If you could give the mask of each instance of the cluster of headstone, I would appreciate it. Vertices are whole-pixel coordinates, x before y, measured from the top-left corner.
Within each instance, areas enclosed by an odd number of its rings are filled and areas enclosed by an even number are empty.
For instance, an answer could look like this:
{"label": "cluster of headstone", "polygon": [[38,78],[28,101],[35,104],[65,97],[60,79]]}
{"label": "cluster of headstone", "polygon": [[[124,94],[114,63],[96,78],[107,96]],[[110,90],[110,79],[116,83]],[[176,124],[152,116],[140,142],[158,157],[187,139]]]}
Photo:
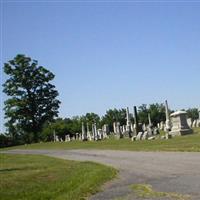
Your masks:
{"label": "cluster of headstone", "polygon": [[128,137],[132,139],[130,140],[139,140],[154,139],[156,134],[157,135],[159,134],[159,130],[157,127],[153,127],[151,121],[150,114],[148,115],[149,121],[149,125],[138,123],[137,109],[134,105],[134,123],[131,122],[130,117],[129,109],[127,106],[126,113],[126,125],[120,125],[120,123],[118,122],[114,122],[113,125],[113,130],[116,137],[120,139],[121,138]]}
{"label": "cluster of headstone", "polygon": [[94,141],[102,140],[108,138],[109,130],[109,126],[106,124],[103,125],[102,129],[97,129],[97,127],[96,123],[93,123],[90,131],[89,126],[89,124],[87,123],[85,128],[85,124],[83,122],[82,125],[82,131],[81,133],[77,133],[72,137],[69,136],[71,135],[65,135],[65,140],[64,140],[56,135],[54,131],[54,142],[67,142],[75,140],[88,141],[89,141],[96,140]]}
{"label": "cluster of headstone", "polygon": [[68,142],[76,140],[81,140],[81,134],[80,133],[76,133],[73,137],[70,137],[70,135],[65,135],[65,136],[64,140],[62,137],[60,137],[54,133],[54,142]]}
{"label": "cluster of headstone", "polygon": [[200,108],[199,111],[199,119],[192,121],[191,119],[187,119],[187,113],[184,111],[177,111],[173,113],[170,115],[167,101],[165,101],[165,109],[166,121],[161,121],[161,122],[157,124],[157,128],[152,125],[151,118],[150,114],[148,114],[148,121],[149,121],[148,125],[144,124],[138,123],[137,109],[134,105],[134,122],[133,124],[130,120],[129,108],[126,109],[126,125],[122,125],[121,126],[119,122],[114,122],[113,125],[114,134],[118,137],[116,138],[130,137],[132,141],[137,140],[152,140],[158,138],[157,136],[161,130],[165,131],[165,135],[160,138],[163,139],[168,139],[172,137],[172,136],[189,134],[193,132],[192,128],[195,127],[200,127]]}
{"label": "cluster of headstone", "polygon": [[[189,117],[187,120],[188,125],[192,128],[195,128],[200,127],[200,118],[192,121],[191,117],[190,119]],[[199,115],[200,117],[200,112]]]}
{"label": "cluster of headstone", "polygon": [[87,126],[86,131],[85,128],[84,123],[82,123],[82,131],[81,136],[82,134],[82,139],[83,141],[87,141],[96,140],[94,141],[102,140],[108,138],[109,130],[109,128],[107,124],[104,124],[102,128],[103,129],[97,129],[97,126],[95,122],[94,124],[93,122],[92,127],[91,131],[90,131],[88,123],[87,123],[86,127]]}
{"label": "cluster of headstone", "polygon": [[[178,135],[183,135],[193,133],[192,128],[196,127],[200,127],[200,108],[199,111],[199,119],[192,121],[191,118],[187,118],[187,113],[184,111],[176,111],[170,115],[167,101],[165,101],[165,108],[166,122],[160,121],[155,128],[152,124],[150,114],[148,114],[148,121],[149,121],[148,125],[139,123],[138,121],[137,109],[135,105],[133,110],[134,118],[134,123],[131,122],[130,117],[129,109],[127,106],[126,113],[126,124],[121,126],[120,122],[113,122],[113,130],[114,134],[118,139],[126,137],[130,137],[132,141],[137,140],[152,140],[158,138],[155,136],[159,135],[160,131],[161,130],[165,131],[165,135],[160,138],[163,139],[167,139],[173,136]],[[90,141],[94,140],[95,141],[106,139],[110,133],[108,124],[105,124],[101,129],[97,129],[96,123],[93,123],[90,130],[89,124],[87,123],[85,128],[85,123],[82,123],[82,133],[76,133],[71,139],[69,135],[65,135],[65,140],[58,137],[54,132],[54,141],[63,141],[67,142],[73,140]]]}

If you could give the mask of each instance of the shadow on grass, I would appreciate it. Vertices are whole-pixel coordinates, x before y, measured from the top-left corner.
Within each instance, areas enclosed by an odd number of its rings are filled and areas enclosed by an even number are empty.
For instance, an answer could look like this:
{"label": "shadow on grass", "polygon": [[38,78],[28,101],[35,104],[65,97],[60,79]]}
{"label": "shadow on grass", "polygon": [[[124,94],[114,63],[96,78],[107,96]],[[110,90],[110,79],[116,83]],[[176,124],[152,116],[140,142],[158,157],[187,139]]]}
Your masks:
{"label": "shadow on grass", "polygon": [[19,168],[10,168],[0,169],[0,173],[9,172],[18,171],[31,170],[36,169],[32,167],[21,167]]}

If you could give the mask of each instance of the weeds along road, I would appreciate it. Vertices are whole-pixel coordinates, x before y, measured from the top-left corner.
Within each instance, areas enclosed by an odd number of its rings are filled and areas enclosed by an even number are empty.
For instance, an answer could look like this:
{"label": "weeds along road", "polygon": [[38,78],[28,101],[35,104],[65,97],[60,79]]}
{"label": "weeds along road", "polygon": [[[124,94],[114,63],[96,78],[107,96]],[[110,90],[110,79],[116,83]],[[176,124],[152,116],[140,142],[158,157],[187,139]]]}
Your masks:
{"label": "weeds along road", "polygon": [[[97,162],[112,166],[119,170],[118,178],[104,185],[102,191],[91,197],[92,200],[128,199],[137,199],[130,187],[133,184],[151,184],[155,190],[165,192],[172,192],[186,195],[190,195],[190,199],[195,200],[200,200],[200,153],[196,152],[142,152],[124,151],[102,150],[10,150],[5,153],[24,154],[38,154],[51,156],[64,159],[84,161],[90,161]],[[167,199],[166,197],[161,199]]]}

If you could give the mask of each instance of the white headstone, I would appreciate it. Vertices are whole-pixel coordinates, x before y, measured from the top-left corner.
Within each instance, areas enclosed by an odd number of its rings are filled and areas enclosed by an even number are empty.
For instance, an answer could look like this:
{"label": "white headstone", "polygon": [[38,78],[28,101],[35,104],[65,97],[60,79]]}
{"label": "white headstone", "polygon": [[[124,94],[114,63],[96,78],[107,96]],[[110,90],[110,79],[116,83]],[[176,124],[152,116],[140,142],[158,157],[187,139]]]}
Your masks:
{"label": "white headstone", "polygon": [[192,119],[191,118],[187,118],[187,122],[190,128],[192,127]]}
{"label": "white headstone", "polygon": [[141,140],[142,138],[143,132],[139,132],[136,137],[136,140]]}

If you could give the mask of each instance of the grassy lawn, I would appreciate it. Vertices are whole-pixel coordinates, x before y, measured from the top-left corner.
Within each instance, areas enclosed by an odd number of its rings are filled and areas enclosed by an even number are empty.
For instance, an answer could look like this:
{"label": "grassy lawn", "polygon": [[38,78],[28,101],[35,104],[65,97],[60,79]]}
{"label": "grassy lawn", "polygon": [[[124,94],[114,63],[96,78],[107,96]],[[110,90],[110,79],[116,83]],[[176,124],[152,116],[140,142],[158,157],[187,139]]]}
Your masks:
{"label": "grassy lawn", "polygon": [[[135,141],[133,142],[129,139],[120,139],[120,140],[112,138],[113,139],[109,139],[102,141],[96,141],[84,142],[80,141],[64,142],[56,142],[40,143],[28,145],[18,146],[6,149],[100,149],[121,150],[142,151],[187,151],[200,152],[200,128],[195,128],[194,130],[194,134],[189,135],[185,136],[178,136],[168,140],[160,140],[160,139],[148,141],[149,140],[141,141]],[[3,150],[7,150],[5,149],[0,149]]]}
{"label": "grassy lawn", "polygon": [[88,196],[98,191],[100,186],[105,182],[113,178],[116,174],[116,170],[112,168],[98,164],[90,162],[79,162],[63,160],[49,157],[45,156],[31,155],[10,155],[0,154],[0,199],[3,200],[75,200],[84,199]]}

